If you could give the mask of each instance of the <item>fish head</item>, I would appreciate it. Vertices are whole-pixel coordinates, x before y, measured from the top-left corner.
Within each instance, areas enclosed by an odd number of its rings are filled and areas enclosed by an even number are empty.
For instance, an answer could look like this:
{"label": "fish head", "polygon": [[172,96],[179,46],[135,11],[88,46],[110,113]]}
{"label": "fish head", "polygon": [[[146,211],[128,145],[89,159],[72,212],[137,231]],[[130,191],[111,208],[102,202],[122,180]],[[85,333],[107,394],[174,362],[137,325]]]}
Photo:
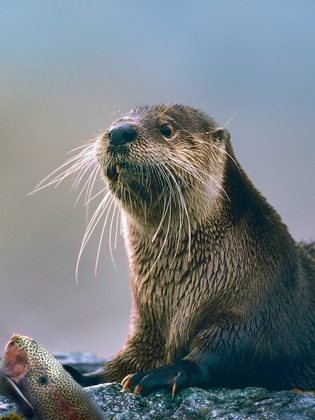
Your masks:
{"label": "fish head", "polygon": [[32,358],[37,350],[37,343],[33,340],[29,338],[14,334],[11,338],[5,349],[5,354],[0,363],[0,386],[1,392],[13,398],[21,411],[26,418],[33,418],[35,414],[35,411],[32,405],[19,387],[19,384],[23,383],[23,379],[30,370]]}

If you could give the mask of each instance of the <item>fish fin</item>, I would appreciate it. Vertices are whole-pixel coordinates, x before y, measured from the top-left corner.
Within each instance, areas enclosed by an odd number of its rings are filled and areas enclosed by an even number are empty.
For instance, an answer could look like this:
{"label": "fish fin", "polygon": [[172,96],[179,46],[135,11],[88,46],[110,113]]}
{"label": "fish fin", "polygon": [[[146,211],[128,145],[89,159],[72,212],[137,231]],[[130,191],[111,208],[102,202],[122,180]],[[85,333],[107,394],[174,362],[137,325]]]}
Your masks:
{"label": "fish fin", "polygon": [[35,411],[33,407],[18,387],[8,376],[4,375],[3,374],[2,383],[6,388],[7,393],[14,399],[16,403],[20,410],[26,418],[30,418],[34,417],[35,413]]}
{"label": "fish fin", "polygon": [[63,367],[72,377],[77,383],[84,387],[86,387],[100,384],[103,381],[100,381],[99,377],[94,377],[93,374],[83,374],[77,369],[70,365],[64,363]]}

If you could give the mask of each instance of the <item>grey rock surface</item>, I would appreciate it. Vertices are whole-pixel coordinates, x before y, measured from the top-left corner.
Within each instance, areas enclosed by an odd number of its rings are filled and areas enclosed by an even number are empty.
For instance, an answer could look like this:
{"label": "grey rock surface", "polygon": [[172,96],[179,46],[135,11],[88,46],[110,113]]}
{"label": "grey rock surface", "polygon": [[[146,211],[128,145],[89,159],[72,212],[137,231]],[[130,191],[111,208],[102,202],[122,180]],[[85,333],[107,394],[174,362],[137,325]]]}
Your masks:
{"label": "grey rock surface", "polygon": [[299,395],[290,391],[285,391],[273,393],[260,388],[249,388],[242,390],[219,389],[205,390],[194,388],[189,388],[179,393],[176,397],[172,399],[169,392],[163,391],[158,391],[145,398],[139,396],[135,398],[129,393],[121,393],[119,384],[108,384],[91,388],[89,392],[93,393],[104,411],[108,415],[108,419],[123,420],[184,419],[188,420],[217,419],[232,420],[263,419],[296,420],[315,419],[315,398],[307,394]]}
{"label": "grey rock surface", "polygon": [[[87,391],[94,395],[105,414],[105,419],[122,420],[151,420],[172,419],[201,420],[205,419],[236,420],[268,419],[277,420],[307,420],[315,419],[315,396],[306,393],[300,394],[290,391],[272,392],[259,388],[249,388],[241,390],[221,389],[204,390],[196,388],[189,388],[182,391],[174,398],[165,390],[156,391],[146,398],[138,395],[135,399],[132,394],[126,392],[122,393],[120,385],[112,383],[87,388]],[[102,362],[87,353],[77,354],[54,354],[60,361],[72,364],[76,367],[89,371],[99,367]],[[0,417],[11,414],[16,408],[12,400],[0,395]]]}

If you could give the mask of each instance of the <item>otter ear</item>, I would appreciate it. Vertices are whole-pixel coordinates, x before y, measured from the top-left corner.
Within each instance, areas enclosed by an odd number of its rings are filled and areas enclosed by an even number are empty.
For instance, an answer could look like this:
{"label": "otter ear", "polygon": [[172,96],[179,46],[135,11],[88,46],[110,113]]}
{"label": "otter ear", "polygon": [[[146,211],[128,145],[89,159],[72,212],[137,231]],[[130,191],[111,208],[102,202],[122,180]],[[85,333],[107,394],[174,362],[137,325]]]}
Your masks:
{"label": "otter ear", "polygon": [[230,139],[230,134],[227,130],[222,128],[223,127],[219,127],[211,133],[213,139],[215,139],[224,142],[228,142]]}

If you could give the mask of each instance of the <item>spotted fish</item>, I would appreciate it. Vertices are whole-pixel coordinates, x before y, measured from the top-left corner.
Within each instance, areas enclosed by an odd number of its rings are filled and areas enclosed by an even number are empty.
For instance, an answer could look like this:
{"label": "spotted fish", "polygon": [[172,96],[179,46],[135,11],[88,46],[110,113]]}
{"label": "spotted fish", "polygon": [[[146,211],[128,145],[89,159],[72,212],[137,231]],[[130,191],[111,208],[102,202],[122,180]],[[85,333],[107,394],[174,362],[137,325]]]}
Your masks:
{"label": "spotted fish", "polygon": [[30,418],[34,420],[100,420],[105,418],[100,408],[90,394],[74,381],[61,365],[47,350],[30,338],[14,334],[7,345],[5,350],[5,354],[0,364],[0,382],[1,388],[6,390],[15,400],[26,419]]}

